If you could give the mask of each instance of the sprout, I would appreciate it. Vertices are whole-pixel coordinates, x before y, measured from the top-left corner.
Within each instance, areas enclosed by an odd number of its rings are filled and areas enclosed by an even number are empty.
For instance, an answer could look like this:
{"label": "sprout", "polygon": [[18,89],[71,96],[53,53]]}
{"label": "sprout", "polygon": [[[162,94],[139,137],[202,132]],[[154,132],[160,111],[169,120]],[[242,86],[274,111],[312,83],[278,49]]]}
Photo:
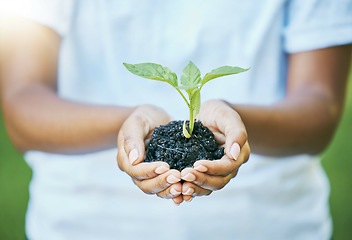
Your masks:
{"label": "sprout", "polygon": [[[200,71],[194,63],[190,61],[184,69],[179,82],[177,76],[177,75],[168,68],[154,63],[147,63],[133,64],[123,63],[126,68],[132,73],[144,78],[166,82],[173,86],[178,91],[182,98],[186,103],[189,109],[189,125],[187,130],[185,120],[183,124],[183,133],[186,138],[190,138],[193,132],[195,117],[199,113],[201,102],[201,97],[200,92],[205,83],[209,82],[211,80],[224,76],[240,73],[249,70],[243,68],[232,66],[225,66],[215,69],[208,73],[202,78]],[[189,97],[187,99],[184,93],[185,91]]]}

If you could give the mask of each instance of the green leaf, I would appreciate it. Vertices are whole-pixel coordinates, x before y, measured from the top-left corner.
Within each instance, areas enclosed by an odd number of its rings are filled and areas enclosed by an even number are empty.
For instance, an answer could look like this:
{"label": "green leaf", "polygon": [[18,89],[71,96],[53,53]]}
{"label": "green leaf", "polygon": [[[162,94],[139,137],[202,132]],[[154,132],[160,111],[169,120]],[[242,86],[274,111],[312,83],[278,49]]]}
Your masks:
{"label": "green leaf", "polygon": [[166,82],[170,84],[175,87],[178,85],[177,76],[176,74],[169,69],[158,64],[152,63],[147,63],[133,64],[123,63],[124,66],[132,73],[136,75],[144,78]]}
{"label": "green leaf", "polygon": [[182,88],[186,90],[200,86],[201,80],[201,76],[200,71],[191,60],[185,68],[184,67],[183,73],[180,79],[181,84]]}
{"label": "green leaf", "polygon": [[[183,122],[183,133],[186,138],[190,138],[192,134],[196,115],[199,113],[201,104],[201,97],[200,93],[202,86],[210,80],[224,76],[229,75],[240,73],[249,70],[240,67],[224,66],[213,70],[205,75],[203,79],[201,78],[201,74],[199,70],[191,60],[185,68],[184,67],[183,73],[180,79],[180,85],[178,84],[177,75],[169,69],[158,64],[152,63],[147,63],[133,64],[123,63],[126,68],[132,73],[139,76],[144,78],[166,82],[172,85],[177,91],[185,102],[189,108],[189,112],[190,116],[189,121],[189,125],[188,130],[186,126],[186,121]],[[188,100],[184,95],[183,91],[187,92],[188,96]]]}
{"label": "green leaf", "polygon": [[201,86],[202,86],[209,81],[220,77],[229,75],[236,74],[246,71],[250,69],[246,69],[234,66],[224,66],[213,70],[205,75],[201,82]]}
{"label": "green leaf", "polygon": [[[196,89],[190,97],[190,105],[193,112],[193,120],[192,118],[193,122],[195,118],[198,113],[199,113],[201,104],[201,100],[200,89]],[[191,122],[191,119],[190,120]]]}

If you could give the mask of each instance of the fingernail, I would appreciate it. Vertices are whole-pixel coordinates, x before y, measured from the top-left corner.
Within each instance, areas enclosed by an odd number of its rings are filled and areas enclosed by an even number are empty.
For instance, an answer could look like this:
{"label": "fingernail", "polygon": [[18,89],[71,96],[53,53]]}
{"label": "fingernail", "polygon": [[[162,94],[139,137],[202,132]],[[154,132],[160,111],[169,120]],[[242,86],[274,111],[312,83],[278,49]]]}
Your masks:
{"label": "fingernail", "polygon": [[202,165],[198,165],[193,168],[200,172],[205,172],[209,170],[204,166]]}
{"label": "fingernail", "polygon": [[183,180],[191,182],[195,180],[196,180],[196,179],[195,175],[191,173],[187,173],[184,177],[182,177]]}
{"label": "fingernail", "polygon": [[129,154],[129,160],[132,165],[133,165],[133,163],[137,160],[139,155],[137,149],[133,149]]}
{"label": "fingernail", "polygon": [[193,194],[195,190],[192,188],[188,188],[187,191],[182,193],[182,194],[187,195],[192,195]]}
{"label": "fingernail", "polygon": [[181,194],[182,193],[178,191],[172,187],[170,190],[170,192],[173,196],[177,196]]}
{"label": "fingernail", "polygon": [[169,175],[167,178],[167,182],[171,184],[173,184],[178,182],[182,179],[180,179],[173,175]]}
{"label": "fingernail", "polygon": [[160,166],[155,169],[155,173],[157,174],[161,174],[164,173],[170,169],[162,165]]}
{"label": "fingernail", "polygon": [[237,160],[240,154],[240,147],[238,143],[234,143],[231,147],[230,149],[230,153],[234,160]]}
{"label": "fingernail", "polygon": [[188,200],[185,201],[190,202],[193,200],[193,197],[189,198]]}

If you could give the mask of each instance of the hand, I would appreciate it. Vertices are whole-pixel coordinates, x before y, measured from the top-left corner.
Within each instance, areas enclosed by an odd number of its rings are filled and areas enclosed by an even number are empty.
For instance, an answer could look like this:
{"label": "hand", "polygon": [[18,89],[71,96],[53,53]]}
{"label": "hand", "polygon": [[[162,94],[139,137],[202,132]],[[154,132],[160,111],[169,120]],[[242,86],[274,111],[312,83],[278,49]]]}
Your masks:
{"label": "hand", "polygon": [[248,142],[246,129],[238,113],[223,101],[219,100],[210,100],[202,105],[198,118],[199,120],[213,132],[218,143],[225,147],[225,154],[221,159],[212,161],[208,160],[200,160],[194,163],[194,168],[187,168],[181,171],[181,178],[185,181],[182,186],[182,190],[183,200],[188,201],[192,200],[196,196],[210,195],[213,191],[221,189],[234,177],[236,176],[240,166],[248,160],[250,154],[250,150]]}
{"label": "hand", "polygon": [[142,105],[135,110],[126,120],[119,131],[118,138],[118,154],[117,159],[119,168],[130,176],[135,184],[145,193],[150,194],[155,194],[160,197],[165,198],[172,199],[176,204],[180,204],[183,200],[181,193],[182,189],[181,182],[181,175],[179,171],[172,169],[171,171],[168,164],[164,162],[156,162],[146,163],[142,162],[145,155],[145,147],[150,139],[153,129],[167,123],[170,121],[170,117],[160,108],[150,105]]}

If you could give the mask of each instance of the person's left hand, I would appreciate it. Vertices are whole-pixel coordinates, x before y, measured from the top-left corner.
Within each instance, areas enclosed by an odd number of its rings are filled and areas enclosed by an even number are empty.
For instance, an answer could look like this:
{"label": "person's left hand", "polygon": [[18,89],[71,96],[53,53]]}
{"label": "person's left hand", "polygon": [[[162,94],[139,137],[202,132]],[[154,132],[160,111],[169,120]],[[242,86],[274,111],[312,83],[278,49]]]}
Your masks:
{"label": "person's left hand", "polygon": [[249,159],[250,151],[246,129],[238,113],[223,101],[219,100],[210,100],[202,105],[198,118],[204,126],[208,127],[213,132],[218,143],[224,146],[225,150],[225,154],[221,159],[212,161],[208,160],[200,160],[194,163],[193,168],[186,168],[181,171],[181,178],[185,181],[182,186],[182,190],[183,200],[190,201],[197,196],[202,196],[211,194],[213,191],[222,189],[232,178],[236,176],[240,166]]}
{"label": "person's left hand", "polygon": [[145,156],[145,147],[149,139],[154,128],[167,123],[170,121],[170,117],[162,109],[152,105],[142,105],[137,108],[126,120],[120,130],[118,136],[118,154],[117,158],[119,168],[130,176],[135,184],[146,194],[154,194],[162,198],[172,199],[176,204],[180,204],[183,200],[181,193],[182,188],[181,184],[180,171],[173,169],[170,170],[170,166],[165,162],[142,162]]}

